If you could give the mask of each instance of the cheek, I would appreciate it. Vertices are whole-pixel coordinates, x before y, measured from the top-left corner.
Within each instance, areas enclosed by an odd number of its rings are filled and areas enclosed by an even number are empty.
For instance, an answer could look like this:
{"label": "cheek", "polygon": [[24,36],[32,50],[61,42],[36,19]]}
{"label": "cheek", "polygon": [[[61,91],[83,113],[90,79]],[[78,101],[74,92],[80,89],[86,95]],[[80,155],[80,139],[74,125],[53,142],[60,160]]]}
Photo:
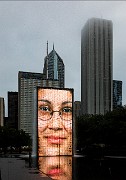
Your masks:
{"label": "cheek", "polygon": [[47,128],[48,124],[46,121],[41,121],[43,120],[38,119],[38,129],[41,133],[42,132]]}
{"label": "cheek", "polygon": [[72,133],[72,122],[65,122],[64,125],[64,127],[68,133]]}

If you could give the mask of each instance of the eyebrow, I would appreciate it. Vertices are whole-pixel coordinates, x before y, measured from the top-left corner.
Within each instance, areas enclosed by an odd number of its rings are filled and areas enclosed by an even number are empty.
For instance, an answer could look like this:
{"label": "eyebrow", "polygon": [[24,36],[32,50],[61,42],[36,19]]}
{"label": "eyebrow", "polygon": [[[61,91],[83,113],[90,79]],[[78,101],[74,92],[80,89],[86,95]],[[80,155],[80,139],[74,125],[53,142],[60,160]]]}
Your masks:
{"label": "eyebrow", "polygon": [[51,102],[47,100],[41,99],[43,100],[37,100],[40,101],[45,102],[51,104]]}
{"label": "eyebrow", "polygon": [[73,103],[70,101],[66,101],[62,103],[62,105],[70,103]]}
{"label": "eyebrow", "polygon": [[[40,101],[45,102],[51,104],[51,102],[47,100],[43,99],[37,101]],[[70,101],[64,101],[62,104],[62,105],[70,103],[73,103]]]}

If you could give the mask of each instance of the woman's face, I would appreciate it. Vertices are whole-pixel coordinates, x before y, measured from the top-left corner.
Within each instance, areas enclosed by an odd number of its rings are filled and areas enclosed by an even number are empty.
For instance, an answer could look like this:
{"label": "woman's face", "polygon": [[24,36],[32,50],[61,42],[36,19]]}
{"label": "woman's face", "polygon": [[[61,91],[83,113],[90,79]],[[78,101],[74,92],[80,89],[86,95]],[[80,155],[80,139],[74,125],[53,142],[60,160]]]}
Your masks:
{"label": "woman's face", "polygon": [[67,90],[49,89],[39,89],[38,94],[38,128],[39,148],[39,156],[43,156],[62,155],[72,155],[72,95],[71,91]]}
{"label": "woman's face", "polygon": [[40,172],[41,172],[47,175],[52,179],[59,180],[72,180],[72,157],[68,156],[56,156],[54,157],[39,157],[38,164],[39,164],[39,168]]}

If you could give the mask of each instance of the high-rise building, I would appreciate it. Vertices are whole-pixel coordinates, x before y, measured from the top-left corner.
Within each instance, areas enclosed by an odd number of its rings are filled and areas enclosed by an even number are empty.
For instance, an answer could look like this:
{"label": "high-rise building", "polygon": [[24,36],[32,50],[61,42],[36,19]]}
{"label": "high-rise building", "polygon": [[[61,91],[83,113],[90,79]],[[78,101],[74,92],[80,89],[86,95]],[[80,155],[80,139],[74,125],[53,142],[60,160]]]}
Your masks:
{"label": "high-rise building", "polygon": [[0,126],[4,126],[4,123],[5,111],[4,98],[2,97],[0,97]]}
{"label": "high-rise building", "polygon": [[6,124],[8,127],[18,129],[18,92],[8,92],[8,122],[7,120]]}
{"label": "high-rise building", "polygon": [[45,75],[41,73],[25,72],[19,71],[18,76],[18,112],[19,118],[18,129],[20,130],[22,129],[32,137],[33,127],[33,123],[34,105],[34,92],[37,86],[48,87],[59,87],[59,83],[58,80],[51,80],[45,79]]}
{"label": "high-rise building", "polygon": [[79,101],[75,101],[74,104],[74,113],[75,117],[77,117],[81,116],[81,102]]}
{"label": "high-rise building", "polygon": [[82,30],[81,35],[81,96],[82,110],[82,114],[104,114],[108,111],[112,110],[113,104],[113,28],[112,21],[110,20],[101,19],[97,18],[90,18],[86,23]]}
{"label": "high-rise building", "polygon": [[113,81],[113,109],[118,108],[116,107],[122,106],[122,81],[114,80]]}
{"label": "high-rise building", "polygon": [[65,67],[63,61],[59,55],[57,53],[54,48],[54,44],[53,46],[53,50],[48,54],[48,41],[47,44],[47,55],[44,60],[44,64],[43,73],[44,74],[46,75],[46,79],[53,80],[58,80],[59,82],[59,86],[60,88],[64,88],[65,84],[64,86],[65,83],[64,82],[64,73],[65,69],[64,71]]}

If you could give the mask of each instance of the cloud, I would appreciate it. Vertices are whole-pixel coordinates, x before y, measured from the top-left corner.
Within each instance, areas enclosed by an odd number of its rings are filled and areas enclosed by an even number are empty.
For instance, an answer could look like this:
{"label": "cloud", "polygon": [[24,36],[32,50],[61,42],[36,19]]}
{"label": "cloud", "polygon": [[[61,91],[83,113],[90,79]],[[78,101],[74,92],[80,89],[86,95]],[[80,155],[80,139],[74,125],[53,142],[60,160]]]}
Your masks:
{"label": "cloud", "polygon": [[101,18],[108,19],[112,20],[113,24],[113,33],[114,43],[113,47],[114,78],[121,80],[123,80],[123,103],[126,104],[126,95],[125,91],[126,85],[126,76],[125,71],[126,63],[125,59],[126,55],[125,51],[126,47],[125,37],[126,23],[126,14],[125,16],[126,3],[118,1],[72,1],[4,1],[0,1],[0,22],[1,26],[0,31],[0,59],[1,63],[0,70],[0,84],[2,84],[0,87],[0,96],[7,97],[7,91],[13,90],[13,91],[17,90],[17,76],[19,70],[25,71],[38,72],[42,72],[44,63],[44,58],[46,55],[46,45],[47,39],[49,42],[49,50],[50,52],[54,41],[56,51],[60,55],[64,62],[65,66],[65,75],[66,87],[74,87],[75,96],[75,100],[80,100],[80,90],[81,86],[80,82],[81,80],[80,73],[81,69],[80,65],[81,59],[81,30],[88,18],[95,17]]}

